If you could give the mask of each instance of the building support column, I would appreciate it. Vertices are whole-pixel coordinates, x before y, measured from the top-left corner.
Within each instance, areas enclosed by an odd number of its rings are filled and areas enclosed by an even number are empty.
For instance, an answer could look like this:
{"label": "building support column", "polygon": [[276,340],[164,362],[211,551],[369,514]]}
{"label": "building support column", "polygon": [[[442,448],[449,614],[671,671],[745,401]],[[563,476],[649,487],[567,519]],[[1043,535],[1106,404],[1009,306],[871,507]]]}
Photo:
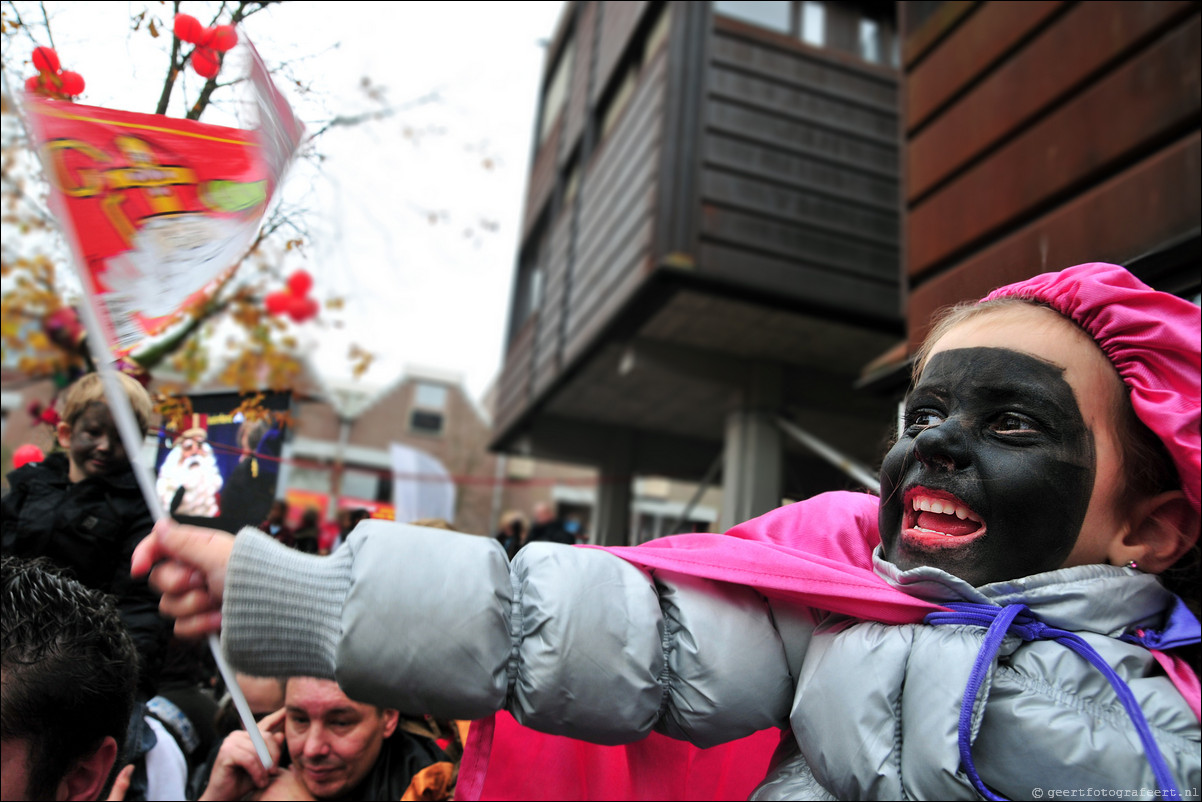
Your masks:
{"label": "building support column", "polygon": [[611,546],[629,546],[633,480],[633,435],[628,431],[624,431],[612,438],[607,447],[600,467],[601,479],[597,496],[596,522],[590,542],[596,545]]}
{"label": "building support column", "polygon": [[721,531],[780,506],[783,489],[783,437],[777,419],[783,396],[782,373],[779,366],[765,363],[758,363],[751,368],[739,407],[728,414],[725,433],[723,479],[723,497],[720,525]]}

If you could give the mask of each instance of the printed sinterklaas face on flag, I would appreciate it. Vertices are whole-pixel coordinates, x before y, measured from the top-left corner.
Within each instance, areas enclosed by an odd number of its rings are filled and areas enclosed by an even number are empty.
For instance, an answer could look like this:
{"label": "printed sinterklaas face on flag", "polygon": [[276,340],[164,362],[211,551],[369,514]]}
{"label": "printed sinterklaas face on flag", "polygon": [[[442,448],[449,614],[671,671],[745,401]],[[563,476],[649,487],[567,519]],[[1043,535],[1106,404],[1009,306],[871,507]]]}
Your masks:
{"label": "printed sinterklaas face on flag", "polygon": [[75,104],[31,95],[26,97],[25,108],[30,131],[52,186],[52,204],[75,253],[87,299],[99,318],[108,346],[123,354],[165,331],[199,295],[210,291],[218,280],[242,258],[253,241],[269,201],[299,141],[302,128],[267,78],[255,53],[252,70],[262,118],[259,130],[249,131],[165,117]]}

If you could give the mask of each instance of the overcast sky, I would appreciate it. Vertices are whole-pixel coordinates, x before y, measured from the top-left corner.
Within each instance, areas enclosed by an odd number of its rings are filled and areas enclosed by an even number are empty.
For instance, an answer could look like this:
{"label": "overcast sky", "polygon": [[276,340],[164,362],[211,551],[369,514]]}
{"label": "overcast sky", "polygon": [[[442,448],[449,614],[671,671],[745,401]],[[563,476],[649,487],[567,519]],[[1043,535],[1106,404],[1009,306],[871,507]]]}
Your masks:
{"label": "overcast sky", "polygon": [[[249,19],[245,28],[268,63],[297,58],[290,69],[315,91],[305,98],[286,83],[281,87],[312,131],[331,115],[377,109],[359,88],[364,77],[385,90],[388,105],[403,105],[437,92],[439,100],[418,105],[387,120],[330,131],[317,144],[326,157],[319,170],[298,162],[284,191],[316,209],[307,266],[315,275],[319,296],[329,293],[345,296],[344,329],[305,326],[300,335],[324,373],[349,378],[346,350],[353,341],[381,355],[364,381],[378,385],[390,384],[408,364],[461,375],[473,396],[480,397],[499,369],[542,60],[562,2],[455,2],[343,3],[287,2]],[[165,57],[155,49],[165,40],[130,31],[130,16],[145,7],[138,2],[47,3],[62,67],[80,72],[88,83],[80,103],[152,112],[162,84]],[[149,3],[147,7],[170,27],[170,4]],[[30,22],[41,21],[37,4],[18,4]],[[10,70],[28,55],[7,53]],[[231,120],[205,114],[208,121],[229,124]],[[197,77],[189,74],[189,90],[200,86]]]}

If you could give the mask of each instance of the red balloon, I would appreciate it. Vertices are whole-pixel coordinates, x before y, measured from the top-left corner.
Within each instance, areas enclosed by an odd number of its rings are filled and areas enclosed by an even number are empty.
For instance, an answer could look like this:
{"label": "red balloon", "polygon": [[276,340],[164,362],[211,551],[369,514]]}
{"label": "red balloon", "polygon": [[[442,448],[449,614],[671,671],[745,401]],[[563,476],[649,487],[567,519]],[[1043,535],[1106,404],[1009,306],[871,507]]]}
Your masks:
{"label": "red balloon", "polygon": [[199,75],[207,79],[211,79],[216,76],[220,68],[217,52],[209,48],[202,48],[198,47],[193,53],[191,57],[191,62],[194,69]]}
{"label": "red balloon", "polygon": [[222,53],[227,52],[235,46],[238,42],[238,36],[233,25],[221,25],[214,28],[209,46]]}
{"label": "red balloon", "polygon": [[32,56],[32,61],[35,68],[42,72],[58,73],[61,68],[60,60],[55,50],[44,46],[40,46],[34,49]]}
{"label": "red balloon", "polygon": [[267,312],[276,317],[289,311],[292,297],[288,292],[279,291],[268,294],[264,299],[264,305]]}
{"label": "red balloon", "polygon": [[314,298],[306,297],[290,296],[290,304],[287,314],[295,323],[299,324],[304,322],[315,316],[319,310],[319,304]]}
{"label": "red balloon", "polygon": [[289,289],[293,295],[300,297],[306,296],[313,285],[312,276],[306,271],[302,269],[298,269],[289,277],[287,282]]}
{"label": "red balloon", "polygon": [[197,44],[203,27],[199,21],[194,17],[190,15],[181,13],[176,15],[173,27],[176,37],[185,42]]}
{"label": "red balloon", "polygon": [[12,461],[14,470],[27,464],[41,462],[44,458],[44,454],[40,448],[32,444],[24,444],[16,449],[13,454]]}
{"label": "red balloon", "polygon": [[74,97],[83,93],[85,87],[85,83],[83,77],[79,73],[71,71],[63,71],[60,75],[62,93],[68,96]]}
{"label": "red balloon", "polygon": [[320,310],[320,306],[317,300],[310,297],[304,298],[303,313],[303,317],[302,321],[310,319],[316,316]]}

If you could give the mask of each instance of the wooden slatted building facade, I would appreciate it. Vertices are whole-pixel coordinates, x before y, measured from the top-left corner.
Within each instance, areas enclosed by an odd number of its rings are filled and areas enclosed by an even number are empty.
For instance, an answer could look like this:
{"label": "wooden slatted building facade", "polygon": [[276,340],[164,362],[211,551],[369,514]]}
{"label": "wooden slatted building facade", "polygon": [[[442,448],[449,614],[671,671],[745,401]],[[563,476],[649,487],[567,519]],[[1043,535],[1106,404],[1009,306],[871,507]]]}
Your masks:
{"label": "wooden slatted building facade", "polygon": [[[899,287],[899,127],[892,3],[780,3],[785,14],[767,26],[743,14],[737,3],[643,2],[570,2],[548,51],[504,365],[498,384],[494,449],[596,465],[604,476],[597,519],[601,543],[623,540],[632,476],[656,473],[699,480],[721,462],[724,520],[733,521],[777,506],[783,494],[799,497],[854,482],[781,435],[775,419],[783,415],[855,459],[874,464],[892,418],[891,402],[853,389],[862,366],[903,337]],[[824,6],[818,41],[802,6]],[[871,34],[870,51],[860,51],[862,32]]]}
{"label": "wooden slatted building facade", "polygon": [[1202,7],[1198,2],[1039,2],[900,3],[904,38],[905,222],[904,270],[909,346],[913,350],[927,331],[932,313],[949,303],[978,297],[992,287],[1087,260],[1122,263],[1156,287],[1196,299],[1202,279],[1199,233],[1202,226],[1202,157],[1200,146]]}

